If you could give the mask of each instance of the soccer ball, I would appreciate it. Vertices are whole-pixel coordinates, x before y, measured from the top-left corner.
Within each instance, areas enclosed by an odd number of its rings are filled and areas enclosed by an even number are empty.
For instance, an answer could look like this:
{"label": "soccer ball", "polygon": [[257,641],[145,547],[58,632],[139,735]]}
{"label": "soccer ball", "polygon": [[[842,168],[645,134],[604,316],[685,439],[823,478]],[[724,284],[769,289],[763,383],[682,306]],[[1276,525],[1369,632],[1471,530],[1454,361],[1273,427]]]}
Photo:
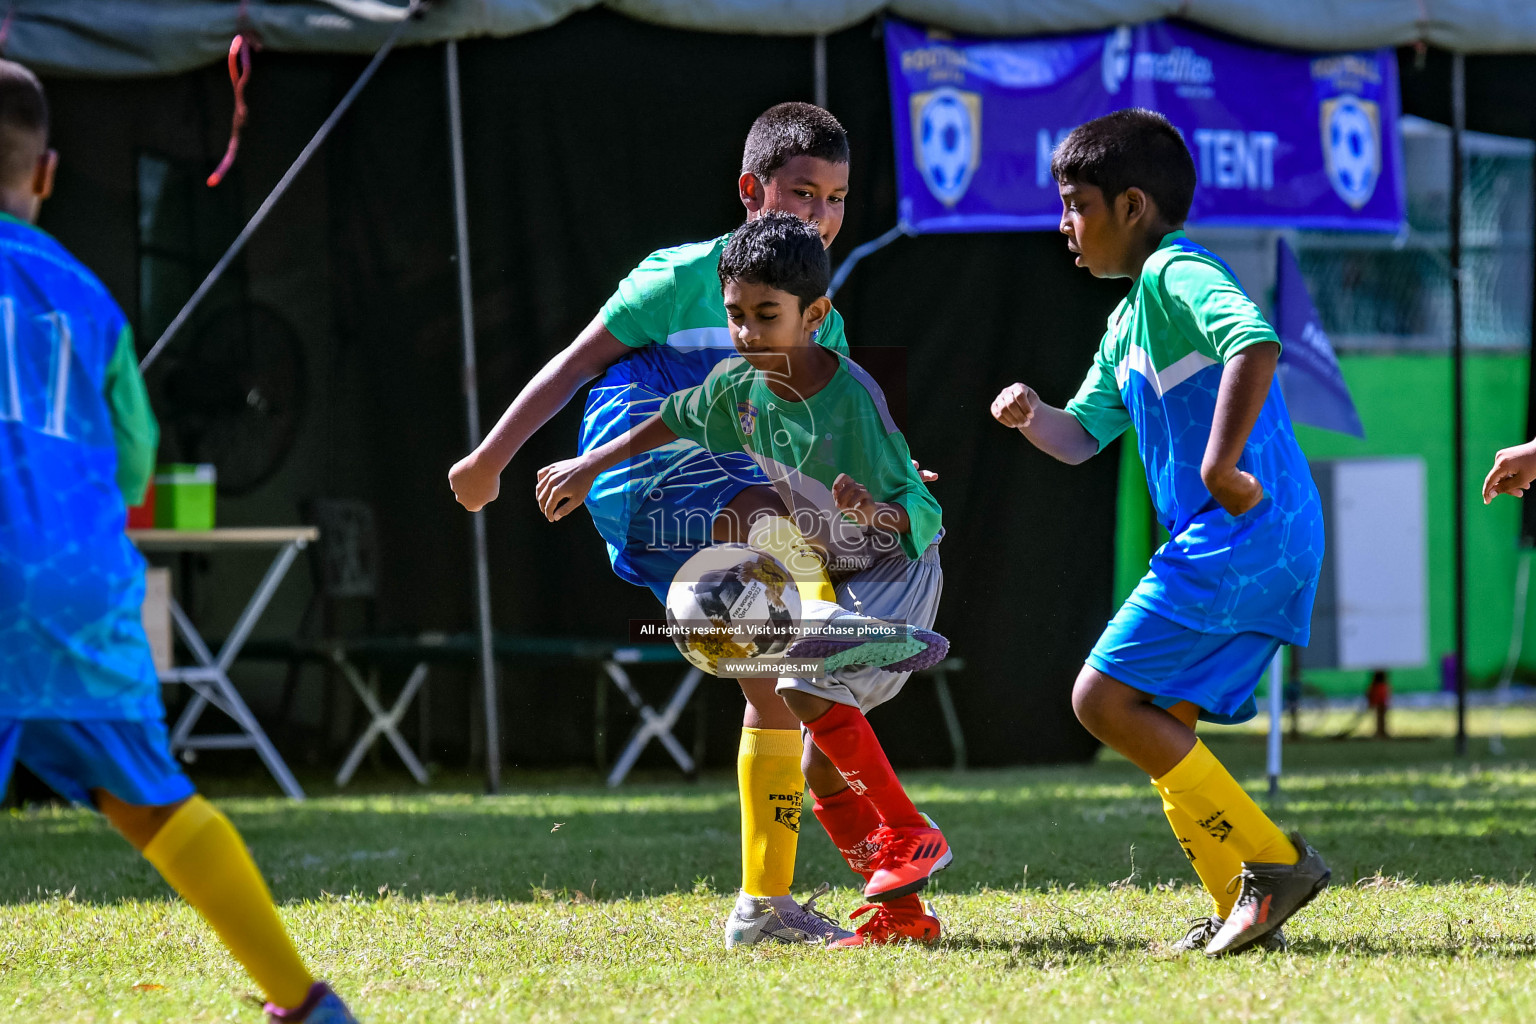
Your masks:
{"label": "soccer ball", "polygon": [[714,545],[693,555],[679,571],[669,589],[666,602],[667,620],[674,643],[690,663],[713,675],[717,675],[719,658],[760,658],[782,654],[794,637],[794,628],[800,616],[800,595],[786,567],[771,555],[740,543]]}

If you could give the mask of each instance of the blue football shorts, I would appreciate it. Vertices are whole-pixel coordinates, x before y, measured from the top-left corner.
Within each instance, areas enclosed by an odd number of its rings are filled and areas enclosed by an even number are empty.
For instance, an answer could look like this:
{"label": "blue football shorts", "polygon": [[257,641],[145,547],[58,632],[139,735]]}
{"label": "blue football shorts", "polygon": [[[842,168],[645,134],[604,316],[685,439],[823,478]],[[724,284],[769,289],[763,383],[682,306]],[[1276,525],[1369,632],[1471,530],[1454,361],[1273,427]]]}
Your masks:
{"label": "blue football shorts", "polygon": [[102,789],[126,803],[141,806],[161,806],[176,803],[193,795],[196,789],[171,754],[167,729],[162,720],[80,720],[0,718],[0,793],[6,789],[15,763],[22,763],[60,795],[82,805],[93,805],[91,790]]}
{"label": "blue football shorts", "polygon": [[1153,696],[1155,705],[1165,708],[1187,701],[1202,709],[1201,720],[1234,725],[1254,718],[1257,710],[1253,693],[1283,641],[1254,631],[1231,634],[1201,633],[1134,605],[1125,604],[1112,619],[1086,659],[1088,665],[1110,677]]}

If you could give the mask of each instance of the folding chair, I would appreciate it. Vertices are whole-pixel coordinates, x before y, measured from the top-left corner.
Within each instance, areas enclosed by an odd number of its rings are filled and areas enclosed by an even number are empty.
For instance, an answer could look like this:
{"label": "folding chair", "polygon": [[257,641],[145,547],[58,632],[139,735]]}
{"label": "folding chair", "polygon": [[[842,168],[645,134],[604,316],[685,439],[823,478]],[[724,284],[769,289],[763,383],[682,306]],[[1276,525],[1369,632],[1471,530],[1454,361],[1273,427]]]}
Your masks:
{"label": "folding chair", "polygon": [[614,764],[607,778],[608,787],[617,787],[632,769],[644,749],[654,740],[661,744],[686,776],[693,777],[697,772],[697,760],[679,742],[672,731],[703,679],[703,672],[691,665],[678,682],[663,709],[659,712],[645,702],[629,676],[628,667],[638,664],[685,662],[680,653],[669,643],[615,649],[600,663],[601,673],[598,682],[596,745],[600,766],[604,757],[606,704],[604,697],[606,684],[610,683],[622,693],[641,718]]}
{"label": "folding chair", "polygon": [[[420,744],[424,753],[428,736],[425,686],[429,670],[425,660],[414,665],[403,688],[388,709],[382,704],[378,669],[362,670],[350,656],[354,647],[365,647],[376,632],[378,581],[378,546],[373,508],[365,502],[343,499],[313,499],[300,508],[305,521],[320,527],[321,536],[311,563],[315,595],[305,615],[306,630],[318,615],[321,638],[305,645],[308,650],[320,652],[328,680],[339,674],[358,700],[369,721],[353,743],[336,776],[336,785],[345,786],[380,739],[386,739],[417,782],[426,785],[428,773],[398,730],[401,721],[419,695]],[[296,680],[297,665],[291,666],[283,702],[286,715]],[[334,718],[334,687],[327,687],[325,722]]]}

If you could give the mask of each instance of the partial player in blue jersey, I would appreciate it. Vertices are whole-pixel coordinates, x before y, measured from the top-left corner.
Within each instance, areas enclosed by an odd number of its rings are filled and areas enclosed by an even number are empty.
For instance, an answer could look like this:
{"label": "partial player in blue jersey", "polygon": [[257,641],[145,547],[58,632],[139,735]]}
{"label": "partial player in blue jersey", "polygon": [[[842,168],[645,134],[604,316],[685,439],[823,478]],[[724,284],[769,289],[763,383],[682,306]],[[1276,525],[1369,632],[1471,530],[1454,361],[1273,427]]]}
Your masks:
{"label": "partial player in blue jersey", "polygon": [[[730,235],[655,252],[626,277],[590,325],[526,385],[482,443],[452,468],[449,479],[458,501],[473,512],[498,497],[500,475],[528,438],[596,377],[586,401],[579,450],[589,452],[648,419],[671,393],[699,385],[719,361],[734,356],[718,274],[718,259]],[[760,470],[742,454],[715,454],[682,439],[601,476],[586,503],[619,577],[652,590],[661,602],[682,563],[712,541],[746,541],[753,523],[765,516],[785,516],[785,508]],[[727,947],[765,941],[818,942],[850,935],[794,901],[791,895],[803,791],[799,722],[776,693],[776,678],[740,679],[747,702],[738,757],[742,818],[743,882],[735,910],[725,925]],[[841,226],[848,189],[849,151],[845,130],[830,113],[808,103],[776,104],[758,118],[748,133],[737,188],[749,221],[768,211],[784,211],[816,225],[824,244],[830,247]],[[840,315],[833,309],[815,340],[841,354],[848,353]]]}
{"label": "partial player in blue jersey", "polygon": [[157,678],[142,622],[144,561],[124,534],[126,504],[141,499],[152,470],[158,431],[140,375],[131,331],[121,311],[98,280],[55,240],[32,225],[51,191],[58,155],[47,147],[48,110],[41,84],[25,67],[0,59],[0,792],[18,762],[75,802],[96,807],[202,915],[267,995],[271,1019],[326,1024],[354,1021],[338,997],[310,975],[294,948],[255,864],[231,822],[199,795],[171,755]]}
{"label": "partial player in blue jersey", "polygon": [[1093,364],[1078,394],[1063,408],[1048,406],[1023,383],[1007,387],[992,404],[993,416],[1067,464],[1085,461],[1133,425],[1157,515],[1171,537],[1153,556],[1150,570],[1100,636],[1074,686],[1073,708],[1088,731],[1152,776],[1171,826],[1216,906],[1177,945],[1214,956],[1256,946],[1283,947],[1280,925],[1326,885],[1330,874],[1321,857],[1294,832],[1288,837],[1269,819],[1193,732],[1197,718],[1230,723],[1254,716],[1254,689],[1282,643],[1307,644],[1323,549],[1322,508],[1274,375],[1280,348],[1276,334],[1220,258],[1186,238],[1181,228],[1194,196],[1195,163],[1177,129],[1151,110],[1125,109],[1079,126],[1057,147],[1051,166],[1064,204],[1061,228],[1078,263],[1100,278],[1131,278],[1131,291],[1111,315]]}

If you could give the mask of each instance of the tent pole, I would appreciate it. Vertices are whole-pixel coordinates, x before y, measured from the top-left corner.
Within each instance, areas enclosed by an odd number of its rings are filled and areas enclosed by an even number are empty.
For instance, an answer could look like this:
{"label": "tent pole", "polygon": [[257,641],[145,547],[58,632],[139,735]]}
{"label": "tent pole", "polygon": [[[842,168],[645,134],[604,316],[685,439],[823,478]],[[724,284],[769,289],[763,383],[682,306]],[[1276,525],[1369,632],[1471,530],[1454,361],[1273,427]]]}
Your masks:
{"label": "tent pole", "polygon": [[1463,182],[1462,144],[1465,127],[1465,71],[1464,54],[1452,53],[1451,91],[1452,95],[1450,237],[1449,244],[1453,330],[1453,473],[1455,594],[1454,598],[1456,718],[1455,754],[1465,757],[1468,746],[1466,727],[1466,603],[1465,544],[1464,361],[1463,270],[1462,262]]}
{"label": "tent pole", "polygon": [[825,34],[817,34],[814,38],[814,102],[816,106],[826,109],[828,104],[827,38]]}
{"label": "tent pole", "polygon": [[370,80],[416,16],[424,7],[426,0],[411,0],[409,7],[361,74],[287,170],[180,311],[140,362],[140,371],[145,372],[183,327],[214,285],[222,276]]}
{"label": "tent pole", "polygon": [[[456,255],[463,355],[463,380],[468,438],[471,447],[480,443],[481,437],[469,253],[460,85],[457,42],[450,39],[446,44],[446,72],[456,240]],[[486,741],[486,790],[492,794],[499,792],[501,768],[496,667],[493,647],[487,537],[483,510],[472,514],[478,624]]]}

